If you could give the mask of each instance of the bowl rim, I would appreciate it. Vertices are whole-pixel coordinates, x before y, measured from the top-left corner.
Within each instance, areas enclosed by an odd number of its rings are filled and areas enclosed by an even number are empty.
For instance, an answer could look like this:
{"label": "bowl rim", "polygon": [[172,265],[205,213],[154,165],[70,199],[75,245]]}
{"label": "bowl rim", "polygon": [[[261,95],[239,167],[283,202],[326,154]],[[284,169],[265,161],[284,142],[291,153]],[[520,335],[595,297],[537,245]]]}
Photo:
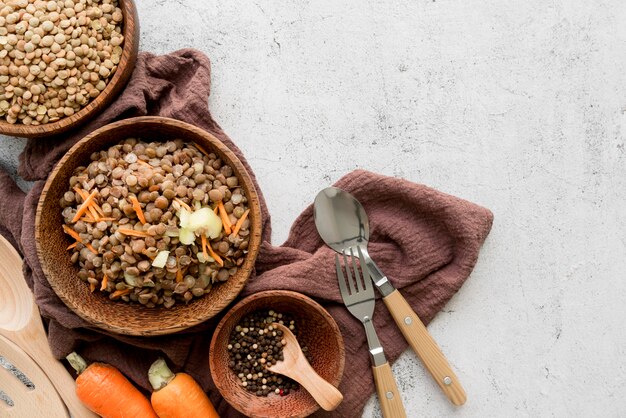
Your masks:
{"label": "bowl rim", "polygon": [[[254,293],[245,297],[229,309],[220,320],[213,333],[209,349],[209,368],[211,373],[211,377],[219,393],[230,405],[245,415],[247,411],[242,411],[239,404],[231,393],[221,386],[221,382],[215,371],[216,367],[214,352],[217,344],[217,337],[222,330],[235,314],[245,306],[255,301],[275,297],[284,297],[294,299],[304,303],[314,309],[322,315],[331,328],[336,338],[339,348],[338,352],[339,363],[335,380],[330,382],[337,388],[343,379],[345,364],[345,345],[342,333],[337,323],[330,313],[320,304],[307,295],[291,290],[275,289],[277,290],[266,290]],[[292,418],[305,417],[320,409],[320,405],[314,402],[314,406],[297,415],[288,415]]]}
{"label": "bowl rim", "polygon": [[0,134],[9,136],[31,138],[39,138],[57,135],[84,124],[107,106],[120,92],[130,79],[134,69],[138,53],[139,41],[139,21],[136,6],[133,0],[119,0],[124,19],[122,31],[124,38],[123,50],[117,70],[104,89],[99,95],[73,115],[64,117],[54,122],[38,125],[11,124],[0,119]]}
{"label": "bowl rim", "polygon": [[[239,158],[220,140],[211,133],[203,129],[182,121],[170,118],[158,116],[142,116],[122,120],[102,126],[84,137],[71,147],[57,163],[45,183],[38,201],[35,217],[35,240],[38,260],[45,277],[55,293],[63,302],[73,312],[88,323],[101,329],[124,335],[143,336],[154,336],[171,334],[200,324],[216,316],[228,306],[239,294],[245,286],[254,270],[255,263],[260,249],[262,233],[262,225],[260,201],[252,178]],[[167,326],[161,326],[150,331],[143,330],[137,331],[120,326],[112,325],[86,314],[67,297],[56,281],[52,280],[41,243],[42,233],[41,229],[43,208],[49,188],[54,182],[61,168],[70,157],[90,141],[107,131],[130,125],[142,123],[168,126],[189,131],[193,134],[205,137],[217,149],[224,154],[232,161],[235,171],[246,178],[250,192],[248,198],[250,213],[251,230],[248,253],[243,265],[248,269],[248,273],[240,278],[233,290],[231,297],[222,299],[213,306],[214,314],[181,324]],[[183,307],[189,305],[179,305]]]}

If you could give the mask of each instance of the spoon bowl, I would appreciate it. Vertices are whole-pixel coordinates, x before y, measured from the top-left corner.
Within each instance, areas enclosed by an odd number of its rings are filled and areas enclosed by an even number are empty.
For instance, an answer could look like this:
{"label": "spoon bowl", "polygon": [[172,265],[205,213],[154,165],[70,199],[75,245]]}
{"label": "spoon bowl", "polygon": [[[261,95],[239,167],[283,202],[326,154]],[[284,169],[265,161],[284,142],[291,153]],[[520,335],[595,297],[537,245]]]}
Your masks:
{"label": "spoon bowl", "polygon": [[369,226],[368,217],[362,205],[349,193],[335,187],[328,187],[317,194],[314,203],[314,216],[317,229],[325,243],[334,250],[341,253],[344,249],[357,246],[367,247],[369,239]]}
{"label": "spoon bowl", "polygon": [[71,413],[75,417],[97,417],[83,405],[76,396],[74,380],[61,363],[55,359],[50,350],[40,314],[32,294],[25,281],[22,271],[22,260],[17,252],[5,238],[0,236],[0,266],[0,328],[0,334],[10,340],[27,353],[39,366],[50,379]]}
{"label": "spoon bowl", "polygon": [[283,347],[283,360],[276,363],[266,369],[276,373],[281,374],[290,378],[301,384],[311,395],[322,408],[327,411],[333,411],[343,401],[343,396],[338,389],[318,375],[306,359],[295,336],[288,328],[281,324],[277,323],[272,323],[273,327],[283,332],[283,339],[287,342]]}

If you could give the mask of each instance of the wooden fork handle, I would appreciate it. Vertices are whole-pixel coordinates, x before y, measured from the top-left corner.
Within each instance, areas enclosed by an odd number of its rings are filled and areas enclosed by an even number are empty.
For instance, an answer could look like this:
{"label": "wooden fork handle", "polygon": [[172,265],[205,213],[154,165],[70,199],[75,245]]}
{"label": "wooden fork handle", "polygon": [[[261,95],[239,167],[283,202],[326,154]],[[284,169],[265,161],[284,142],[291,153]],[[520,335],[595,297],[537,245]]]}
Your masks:
{"label": "wooden fork handle", "polygon": [[444,393],[453,404],[460,405],[464,404],[466,400],[466,394],[453,370],[438,346],[429,333],[421,320],[398,290],[395,290],[383,299],[383,300],[405,338],[409,344],[438,384]]}
{"label": "wooden fork handle", "polygon": [[406,418],[406,414],[398,388],[389,364],[387,362],[380,366],[372,366],[372,368],[378,396],[382,412],[384,418]]}

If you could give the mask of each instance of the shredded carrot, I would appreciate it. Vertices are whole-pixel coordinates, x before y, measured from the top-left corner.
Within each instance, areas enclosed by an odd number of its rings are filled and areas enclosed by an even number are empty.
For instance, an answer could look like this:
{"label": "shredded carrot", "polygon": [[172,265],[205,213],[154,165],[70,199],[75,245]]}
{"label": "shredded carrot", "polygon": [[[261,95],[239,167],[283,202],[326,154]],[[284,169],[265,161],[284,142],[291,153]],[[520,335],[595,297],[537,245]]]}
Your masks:
{"label": "shredded carrot", "polygon": [[219,206],[218,208],[217,204],[213,210],[215,214],[217,214],[219,209]]}
{"label": "shredded carrot", "polygon": [[90,292],[93,293],[95,291],[96,287],[97,286],[93,283],[90,283],[89,288],[90,288]]}
{"label": "shredded carrot", "polygon": [[91,214],[92,213],[86,213],[80,220],[84,222],[91,223],[95,223],[96,221]]}
{"label": "shredded carrot", "polygon": [[123,228],[118,228],[117,231],[125,235],[131,236],[142,237],[150,237],[151,235],[146,232],[134,230],[135,229]]}
{"label": "shredded carrot", "polygon": [[150,186],[148,190],[151,192],[158,191],[160,190],[161,186],[157,184]]}
{"label": "shredded carrot", "polygon": [[128,289],[118,290],[117,290],[111,294],[111,298],[114,299],[127,294],[131,292],[131,289],[130,289],[126,288]]}
{"label": "shredded carrot", "polygon": [[77,241],[81,243],[86,246],[89,250],[95,254],[99,254],[98,253],[93,247],[90,243],[86,243],[81,239],[79,234],[71,228],[66,225],[63,225],[63,228],[64,232],[72,237]]}
{"label": "shredded carrot", "polygon": [[89,211],[94,219],[96,220],[94,221],[99,221],[100,216],[99,215],[93,206],[94,205],[90,205],[89,207]]}
{"label": "shredded carrot", "polygon": [[155,256],[151,256],[147,251],[147,250],[144,249],[142,252],[143,255],[144,253],[144,255],[152,260],[154,260]]}
{"label": "shredded carrot", "polygon": [[201,236],[202,245],[202,249],[204,257],[207,258],[208,256],[207,249],[206,251],[207,243],[206,237],[203,233]]}
{"label": "shredded carrot", "polygon": [[80,190],[79,186],[75,186],[73,189],[81,198],[85,199],[86,197],[86,196],[85,192],[81,189]]}
{"label": "shredded carrot", "polygon": [[210,244],[206,246],[207,247],[209,254],[220,266],[223,266],[224,264],[223,260],[221,258],[218,254],[215,253]]}
{"label": "shredded carrot", "polygon": [[151,169],[153,168],[150,164],[142,160],[138,159],[137,162],[138,163],[148,167]]}
{"label": "shredded carrot", "polygon": [[76,242],[75,242],[67,247],[67,251],[68,250],[75,248],[78,244],[78,241]]}
{"label": "shredded carrot", "polygon": [[133,208],[135,211],[141,223],[144,224],[146,223],[146,220],[140,204],[136,197],[134,196],[130,196],[129,199],[131,201]]}
{"label": "shredded carrot", "polygon": [[178,202],[181,206],[191,212],[192,211],[190,207],[185,202],[178,198],[174,198],[174,200]]}
{"label": "shredded carrot", "polygon": [[228,236],[229,234],[230,236],[231,232],[232,224],[225,209],[222,201],[218,202],[219,213],[222,220],[224,230]]}
{"label": "shredded carrot", "polygon": [[91,206],[94,207],[94,208],[99,215],[100,217],[104,217],[105,215],[102,209],[97,203],[98,202],[93,201]]}
{"label": "shredded carrot", "polygon": [[105,275],[104,275],[101,283],[101,287],[100,290],[103,291],[106,289],[108,282],[108,277]]}
{"label": "shredded carrot", "polygon": [[209,155],[209,154],[204,148],[197,144],[194,144],[199,151],[203,154],[208,157]]}
{"label": "shredded carrot", "polygon": [[233,234],[237,235],[241,228],[248,215],[250,210],[248,208],[242,215],[241,217],[237,222],[233,230]]}
{"label": "shredded carrot", "polygon": [[177,254],[176,257],[176,264],[177,266],[176,277],[175,279],[177,283],[179,283],[183,281],[183,272],[178,263],[179,263],[179,258]]}
{"label": "shredded carrot", "polygon": [[98,191],[94,190],[89,195],[83,202],[70,222],[74,223],[76,222],[83,216],[90,206],[97,192]]}

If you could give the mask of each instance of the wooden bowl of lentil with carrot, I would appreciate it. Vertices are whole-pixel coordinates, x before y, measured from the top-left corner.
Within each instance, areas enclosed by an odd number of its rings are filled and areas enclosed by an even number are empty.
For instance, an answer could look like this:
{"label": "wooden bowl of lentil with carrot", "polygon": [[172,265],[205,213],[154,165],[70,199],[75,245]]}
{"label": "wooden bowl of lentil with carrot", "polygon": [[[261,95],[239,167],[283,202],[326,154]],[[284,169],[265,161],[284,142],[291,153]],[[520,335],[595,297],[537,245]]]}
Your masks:
{"label": "wooden bowl of lentil with carrot", "polygon": [[[238,351],[237,343],[250,344],[252,339],[263,350],[252,352],[264,364],[270,364],[272,356],[277,356],[279,361],[280,350],[274,350],[281,345],[270,342],[272,336],[258,342],[258,332],[248,328],[240,329],[251,321],[258,324],[259,313],[270,317],[258,329],[266,328],[267,324],[284,320],[285,324],[292,330],[314,370],[325,380],[337,388],[342,380],[345,362],[345,349],[342,335],[338,326],[330,314],[320,305],[305,295],[296,292],[283,290],[270,290],[257,293],[247,297],[231,308],[221,320],[213,335],[209,351],[209,363],[212,377],[218,389],[227,402],[246,416],[279,418],[288,417],[305,417],[318,410],[319,406],[310,394],[302,387],[293,388],[293,382],[281,376],[274,376],[258,365],[254,365],[254,356],[251,360],[246,356],[247,352]],[[241,340],[238,336],[242,331],[246,333]],[[264,374],[260,377],[252,375],[259,372]],[[237,354],[241,356],[244,363],[237,359]]]}
{"label": "wooden bowl of lentil with carrot", "polygon": [[1,11],[0,26],[6,29],[5,35],[0,39],[0,74],[0,134],[19,137],[34,138],[54,136],[78,127],[96,116],[119,95],[131,77],[138,54],[139,40],[139,23],[134,0],[99,1],[87,4],[83,2],[68,2],[63,0],[33,3],[25,0],[14,1],[7,12]]}
{"label": "wooden bowl of lentil with carrot", "polygon": [[[220,141],[208,132],[181,121],[158,117],[139,117],[112,123],[93,132],[74,145],[59,162],[45,184],[37,209],[35,227],[37,249],[42,268],[53,290],[70,309],[94,326],[120,334],[147,336],[170,334],[204,322],[225,308],[241,291],[252,272],[261,241],[261,216],[259,200],[252,181],[241,161]],[[212,222],[204,224],[204,215]]]}

